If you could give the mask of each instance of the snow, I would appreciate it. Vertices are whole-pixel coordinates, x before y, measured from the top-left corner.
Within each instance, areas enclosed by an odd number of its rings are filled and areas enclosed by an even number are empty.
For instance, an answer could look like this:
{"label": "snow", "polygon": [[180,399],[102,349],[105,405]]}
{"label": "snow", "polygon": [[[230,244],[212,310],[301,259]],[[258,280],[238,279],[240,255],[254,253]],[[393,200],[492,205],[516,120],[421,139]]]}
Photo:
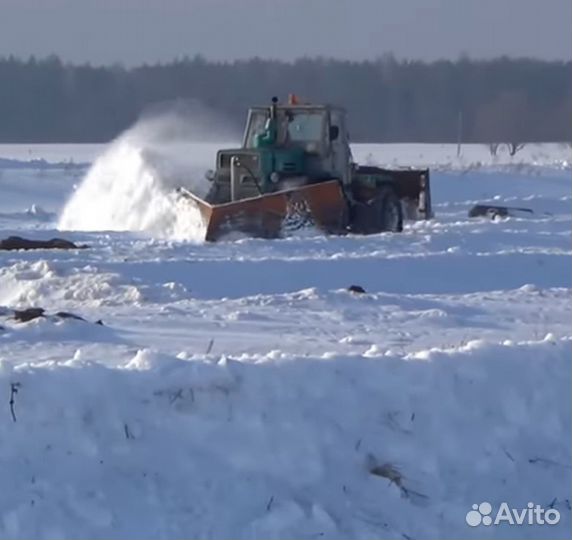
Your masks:
{"label": "snow", "polygon": [[390,144],[386,145],[366,144],[355,145],[353,153],[358,162],[377,164],[381,163],[389,167],[394,166],[412,165],[429,167],[433,170],[455,170],[460,171],[481,170],[488,171],[505,170],[512,172],[519,170],[534,174],[543,168],[558,169],[565,170],[570,168],[572,161],[572,146],[568,143],[530,143],[524,145],[514,156],[510,155],[507,145],[501,144],[498,149],[496,157],[491,155],[488,145],[482,144],[471,144],[461,145],[461,153],[457,154],[457,145],[449,144]]}
{"label": "snow", "polygon": [[[216,145],[195,144],[181,151],[125,136],[110,146],[0,146],[0,239],[15,234],[39,239],[60,236],[91,246],[86,250],[0,252],[0,404],[0,537],[21,538],[92,537],[309,538],[561,538],[570,531],[571,471],[571,240],[570,147],[556,144],[528,145],[512,158],[504,154],[492,159],[484,145],[465,146],[459,159],[454,145],[355,145],[354,157],[386,165],[430,165],[435,220],[407,223],[403,234],[334,237],[306,234],[273,241],[246,239],[203,245],[192,240],[193,221],[181,226],[167,197],[176,182],[194,183],[214,161]],[[562,516],[559,525],[469,527],[464,519],[473,504],[485,501],[525,509],[528,502],[556,508]],[[467,217],[468,208],[479,201],[532,208],[534,215],[493,220]],[[13,308],[45,307],[47,316],[24,323],[12,319]],[[59,310],[80,315],[85,321],[54,316]],[[365,295],[348,292],[349,285],[362,285]],[[14,388],[13,417],[9,403]]]}
{"label": "snow", "polygon": [[[520,168],[548,167],[560,169],[570,168],[572,161],[572,149],[569,143],[528,143],[513,156],[509,155],[508,149],[505,144],[500,145],[495,158],[491,154],[487,144],[462,144],[460,156],[457,156],[457,144],[393,144],[359,144],[353,145],[354,158],[359,162],[395,166],[429,166],[443,170],[468,170],[478,168],[491,169],[493,165],[499,167]],[[49,164],[73,164],[78,165],[91,163],[108,150],[108,145],[102,144],[0,144],[0,165],[7,160],[12,160],[14,166],[18,165],[23,166],[34,160],[43,161]],[[214,163],[214,156],[217,149],[225,147],[236,147],[239,141],[229,139],[228,142],[210,143],[195,141],[186,150],[193,153],[195,158],[200,160],[213,158],[209,163],[209,168]],[[184,146],[184,141],[178,141],[179,146]]]}

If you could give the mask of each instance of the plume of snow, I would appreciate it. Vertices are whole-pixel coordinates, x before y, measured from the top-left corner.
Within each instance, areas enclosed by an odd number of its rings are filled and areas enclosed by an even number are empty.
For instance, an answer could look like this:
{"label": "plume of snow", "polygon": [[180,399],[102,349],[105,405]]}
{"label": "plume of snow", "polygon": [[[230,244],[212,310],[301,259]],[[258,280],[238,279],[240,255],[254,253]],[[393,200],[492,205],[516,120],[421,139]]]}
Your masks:
{"label": "plume of snow", "polygon": [[159,106],[148,112],[132,127],[118,137],[94,163],[62,211],[58,226],[62,230],[104,231],[140,231],[159,238],[199,240],[204,236],[204,228],[199,211],[187,201],[180,200],[175,191],[178,186],[183,186],[203,198],[208,191],[209,183],[204,176],[205,171],[214,165],[216,150],[221,144],[204,143],[205,140],[236,140],[236,135],[215,115],[195,104],[178,103]]}

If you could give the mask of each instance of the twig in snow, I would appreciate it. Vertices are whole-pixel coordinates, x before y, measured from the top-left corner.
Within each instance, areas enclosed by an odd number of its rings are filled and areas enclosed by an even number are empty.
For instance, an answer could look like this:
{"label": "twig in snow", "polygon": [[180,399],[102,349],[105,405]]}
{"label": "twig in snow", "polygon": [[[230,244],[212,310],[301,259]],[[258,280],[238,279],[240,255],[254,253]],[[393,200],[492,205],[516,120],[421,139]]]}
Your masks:
{"label": "twig in snow", "polygon": [[394,466],[388,463],[380,465],[373,465],[369,468],[369,472],[374,475],[382,477],[388,479],[392,483],[396,484],[400,488],[402,487],[402,483],[403,477],[399,470]]}
{"label": "twig in snow", "polygon": [[405,487],[406,486],[400,485],[402,486],[399,486],[401,491],[404,498],[406,498],[419,501],[420,500],[428,500],[429,498],[428,496],[424,494],[419,492]]}
{"label": "twig in snow", "polygon": [[565,499],[562,501],[560,501],[555,497],[552,501],[548,506],[548,508],[552,509],[559,503],[565,506],[568,510],[572,509],[569,499]]}
{"label": "twig in snow", "polygon": [[400,424],[397,418],[400,412],[396,411],[390,411],[385,415],[386,421],[384,422],[390,429],[406,434],[412,433],[407,429],[403,428]]}
{"label": "twig in snow", "polygon": [[175,392],[170,396],[170,404],[172,404],[179,399],[183,399],[182,398],[183,389],[182,388]]}
{"label": "twig in snow", "polygon": [[133,439],[133,437],[129,429],[129,427],[127,423],[124,423],[124,431],[126,439]]}
{"label": "twig in snow", "polygon": [[214,338],[210,338],[212,339],[210,340],[205,354],[207,355],[210,354],[211,351],[213,347],[214,343]]}
{"label": "twig in snow", "polygon": [[373,456],[369,459],[370,463],[369,470],[371,474],[385,478],[389,480],[390,484],[395,484],[401,492],[403,497],[408,498],[412,498],[412,496],[419,499],[429,499],[426,495],[411,489],[405,487],[403,483],[404,477],[397,467],[389,463],[385,463],[381,465],[375,464]]}
{"label": "twig in snow", "polygon": [[15,406],[15,396],[18,392],[19,389],[21,385],[19,382],[14,382],[16,383],[11,383],[11,391],[9,404],[12,418],[15,423],[17,420],[15,413],[14,404]]}
{"label": "twig in snow", "polygon": [[572,468],[572,466],[565,464],[560,463],[550,459],[539,457],[535,457],[537,458],[532,458],[527,461],[532,464],[538,463],[542,463],[546,465],[550,465],[557,466],[569,469]]}
{"label": "twig in snow", "polygon": [[266,511],[270,511],[271,508],[274,500],[274,496],[271,496],[266,506]]}
{"label": "twig in snow", "polygon": [[512,461],[514,462],[515,460],[511,454],[505,449],[503,447],[503,451],[508,458]]}

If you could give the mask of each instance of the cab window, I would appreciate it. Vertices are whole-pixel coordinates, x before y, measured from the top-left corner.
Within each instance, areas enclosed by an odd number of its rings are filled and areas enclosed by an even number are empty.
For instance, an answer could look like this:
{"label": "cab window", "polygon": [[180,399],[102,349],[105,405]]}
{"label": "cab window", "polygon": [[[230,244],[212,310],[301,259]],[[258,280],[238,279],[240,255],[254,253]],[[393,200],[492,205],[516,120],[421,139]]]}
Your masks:
{"label": "cab window", "polygon": [[288,139],[292,142],[300,142],[304,143],[309,142],[320,142],[322,139],[324,120],[324,114],[307,112],[301,112],[288,115],[288,126],[287,124]]}

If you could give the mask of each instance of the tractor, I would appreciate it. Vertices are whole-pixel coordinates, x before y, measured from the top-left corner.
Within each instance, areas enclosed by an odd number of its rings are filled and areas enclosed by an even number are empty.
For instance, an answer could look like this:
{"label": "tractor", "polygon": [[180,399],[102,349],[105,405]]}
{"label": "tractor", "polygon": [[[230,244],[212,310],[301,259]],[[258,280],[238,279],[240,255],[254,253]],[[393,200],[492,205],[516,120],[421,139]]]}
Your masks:
{"label": "tractor", "polygon": [[216,168],[206,173],[211,185],[206,198],[202,199],[184,188],[179,188],[180,195],[199,209],[207,241],[217,240],[236,230],[254,237],[275,238],[309,225],[328,234],[372,234],[386,231],[401,232],[404,219],[428,219],[432,217],[429,173],[427,169],[390,169],[356,164],[352,158],[345,110],[339,106],[301,103],[291,95],[287,103],[281,104],[273,97],[269,106],[252,107],[249,112],[241,148],[218,150],[216,160]]}

